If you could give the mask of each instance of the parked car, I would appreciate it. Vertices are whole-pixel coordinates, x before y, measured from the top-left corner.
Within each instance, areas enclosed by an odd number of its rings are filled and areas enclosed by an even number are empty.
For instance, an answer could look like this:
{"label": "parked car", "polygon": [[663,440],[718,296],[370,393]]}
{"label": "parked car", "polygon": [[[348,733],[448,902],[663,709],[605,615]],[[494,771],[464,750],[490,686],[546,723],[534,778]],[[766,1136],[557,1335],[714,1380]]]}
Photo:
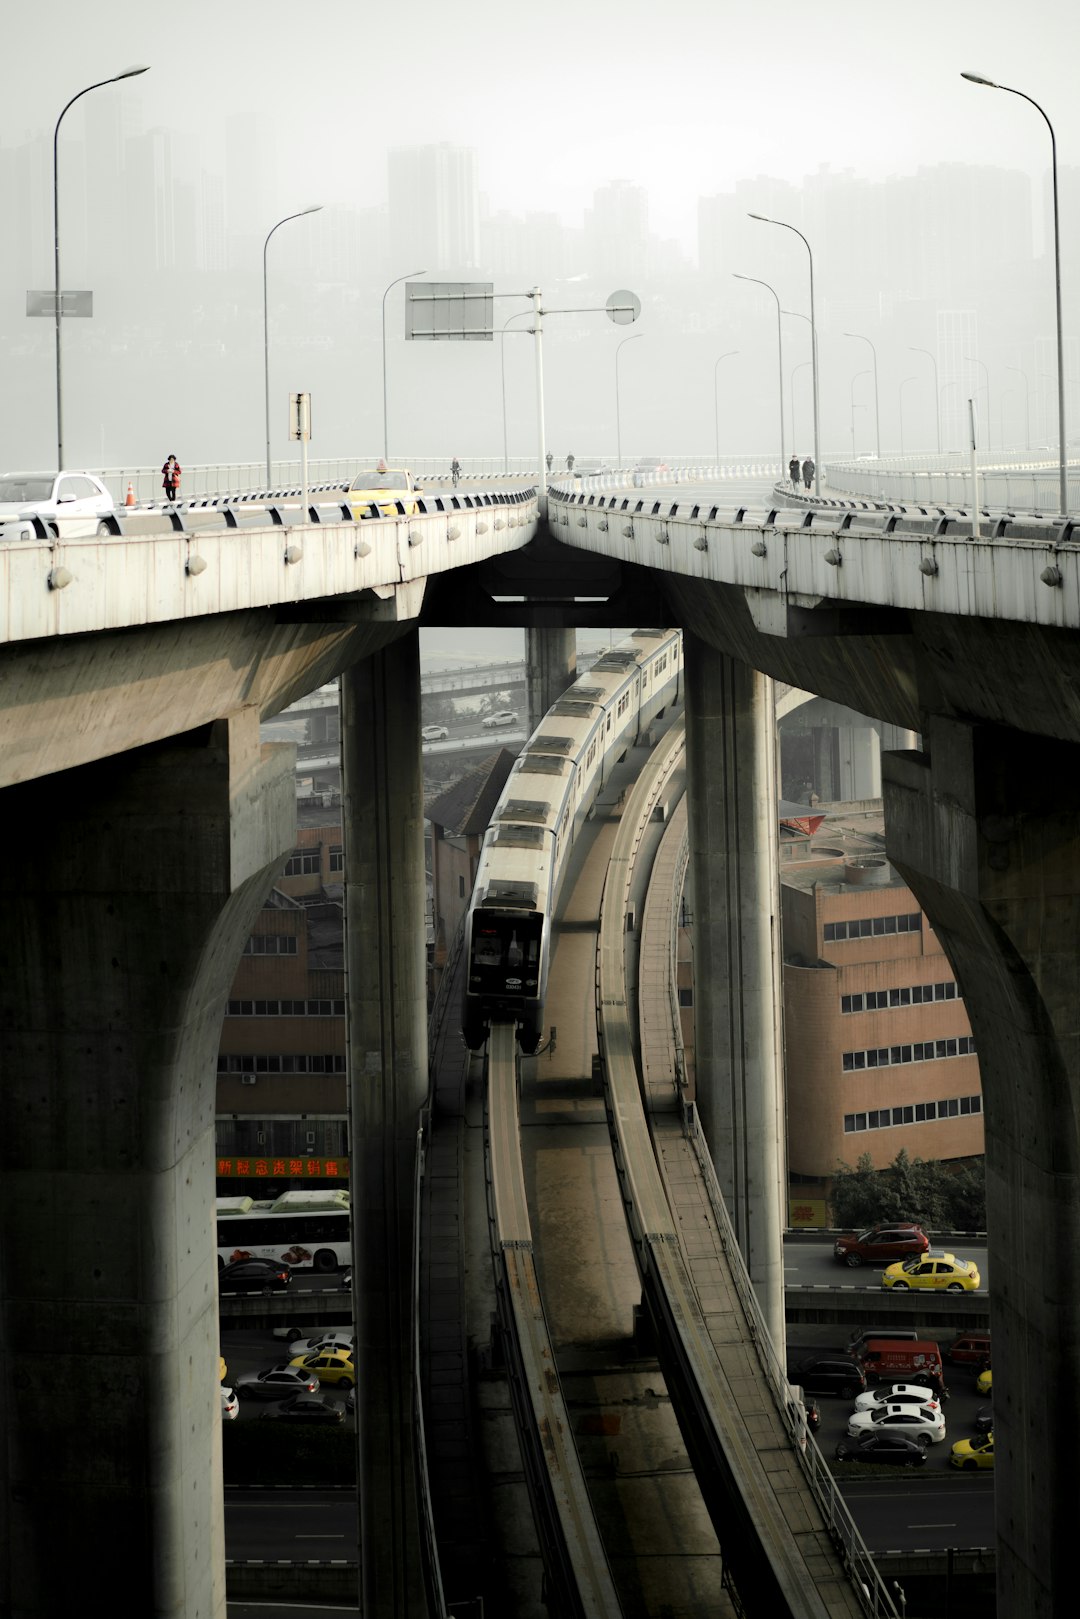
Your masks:
{"label": "parked car", "polygon": [[105,519],[116,511],[113,497],[100,479],[87,472],[65,470],[61,472],[8,473],[0,476],[0,539],[14,540],[34,538],[33,522],[18,519],[35,517],[58,523],[62,537],[79,537],[110,534],[111,530]]}
{"label": "parked car", "polygon": [[238,1414],[238,1399],[232,1388],[222,1385],[220,1389],[221,1401],[221,1415],[223,1420],[231,1420],[236,1418]]}
{"label": "parked car", "polygon": [[981,1395],[991,1394],[992,1390],[992,1369],[986,1366],[978,1375],[975,1382],[975,1388],[977,1393]]}
{"label": "parked car", "polygon": [[992,1429],[987,1435],[972,1439],[959,1441],[954,1444],[949,1459],[950,1465],[966,1470],[983,1469],[994,1469],[994,1442]]}
{"label": "parked car", "polygon": [[309,1394],[296,1394],[288,1397],[275,1408],[261,1413],[260,1417],[299,1423],[331,1425],[337,1425],[345,1421],[345,1411],[341,1405],[327,1403],[317,1396]]}
{"label": "parked car", "polygon": [[904,1340],[914,1341],[920,1339],[921,1333],[919,1329],[887,1326],[857,1328],[850,1336],[845,1347],[846,1352],[860,1358],[868,1342],[879,1340],[899,1341]]}
{"label": "parked car", "polygon": [[847,1433],[849,1438],[856,1438],[865,1433],[876,1431],[897,1431],[922,1443],[928,1444],[945,1439],[946,1424],[939,1405],[935,1401],[932,1405],[890,1404],[880,1408],[853,1412],[848,1422]]}
{"label": "parked car", "polygon": [[834,1456],[836,1460],[906,1466],[919,1466],[925,1464],[927,1457],[927,1447],[896,1432],[877,1432],[868,1434],[857,1440],[842,1440],[836,1445]]}
{"label": "parked car", "polygon": [[926,1339],[901,1337],[897,1338],[870,1339],[863,1344],[859,1358],[867,1375],[883,1382],[887,1380],[912,1384],[925,1384],[940,1397],[946,1396],[944,1373],[939,1347],[936,1342]]}
{"label": "parked car", "polygon": [[993,1408],[992,1403],[978,1408],[973,1422],[976,1432],[984,1435],[993,1431]]}
{"label": "parked car", "polygon": [[926,1385],[912,1384],[893,1384],[880,1386],[859,1395],[855,1402],[855,1410],[873,1410],[882,1408],[889,1404],[907,1404],[935,1406],[939,1403],[933,1399]]}
{"label": "parked car", "polygon": [[943,1351],[944,1358],[951,1364],[970,1365],[982,1368],[989,1364],[991,1340],[989,1332],[965,1332],[957,1336]]}
{"label": "parked car", "polygon": [[219,1272],[219,1291],[224,1292],[257,1292],[266,1296],[289,1285],[291,1278],[291,1268],[282,1261],[257,1258],[249,1258],[235,1261],[223,1267]]}
{"label": "parked car", "polygon": [[242,1374],[236,1381],[236,1393],[240,1398],[281,1399],[291,1395],[302,1393],[317,1394],[320,1387],[319,1379],[312,1372],[284,1363],[279,1363],[260,1372]]}
{"label": "parked car", "polygon": [[482,722],[483,727],[490,729],[509,726],[518,723],[518,712],[511,710],[500,710],[484,718]]}
{"label": "parked car", "polygon": [[975,1264],[958,1258],[953,1253],[928,1253],[923,1256],[915,1256],[899,1264],[890,1265],[882,1276],[882,1287],[901,1290],[912,1288],[957,1292],[977,1290],[981,1284],[980,1274]]}
{"label": "parked car", "polygon": [[433,741],[447,738],[449,734],[447,726],[438,724],[430,724],[422,727],[421,732],[422,739],[426,741]]}
{"label": "parked car", "polygon": [[348,1388],[356,1385],[356,1371],[351,1348],[346,1352],[339,1350],[327,1350],[312,1355],[295,1357],[289,1362],[292,1367],[306,1371],[317,1377],[319,1382]]}
{"label": "parked car", "polygon": [[809,1356],[788,1370],[789,1381],[812,1393],[835,1393],[851,1400],[866,1388],[866,1378],[861,1366],[853,1357],[836,1353]]}
{"label": "parked car", "polygon": [[834,1260],[853,1268],[866,1264],[890,1264],[914,1255],[925,1253],[930,1247],[929,1239],[921,1227],[913,1223],[894,1223],[872,1227],[860,1233],[844,1234],[838,1237],[834,1245]]}

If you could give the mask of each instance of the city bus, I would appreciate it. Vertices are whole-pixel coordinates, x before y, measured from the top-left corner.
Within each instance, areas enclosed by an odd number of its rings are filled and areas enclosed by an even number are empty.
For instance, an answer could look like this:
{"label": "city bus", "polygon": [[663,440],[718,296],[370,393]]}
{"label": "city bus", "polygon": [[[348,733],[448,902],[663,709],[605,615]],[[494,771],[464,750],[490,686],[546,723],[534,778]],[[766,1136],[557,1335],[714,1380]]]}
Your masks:
{"label": "city bus", "polygon": [[297,1269],[311,1269],[325,1274],[351,1265],[350,1196],[345,1189],[327,1188],[285,1192],[273,1201],[256,1201],[245,1195],[217,1197],[216,1206],[218,1270],[236,1259],[265,1258],[282,1261]]}

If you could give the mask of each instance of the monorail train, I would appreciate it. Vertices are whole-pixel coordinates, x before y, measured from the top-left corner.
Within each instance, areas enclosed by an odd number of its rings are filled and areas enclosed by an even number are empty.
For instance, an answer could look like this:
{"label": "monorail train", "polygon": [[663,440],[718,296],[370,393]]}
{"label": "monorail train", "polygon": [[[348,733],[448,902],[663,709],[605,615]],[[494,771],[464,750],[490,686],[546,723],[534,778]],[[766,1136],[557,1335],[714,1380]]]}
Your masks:
{"label": "monorail train", "polygon": [[492,1021],[516,1021],[521,1051],[531,1055],[539,1044],[543,1020],[552,920],[569,855],[578,833],[612,769],[647,728],[682,692],[682,638],[679,632],[643,628],[607,652],[558,699],[521,752],[498,801],[481,850],[472,901],[466,924],[467,977],[463,999],[463,1038],[472,1050],[482,1047]]}

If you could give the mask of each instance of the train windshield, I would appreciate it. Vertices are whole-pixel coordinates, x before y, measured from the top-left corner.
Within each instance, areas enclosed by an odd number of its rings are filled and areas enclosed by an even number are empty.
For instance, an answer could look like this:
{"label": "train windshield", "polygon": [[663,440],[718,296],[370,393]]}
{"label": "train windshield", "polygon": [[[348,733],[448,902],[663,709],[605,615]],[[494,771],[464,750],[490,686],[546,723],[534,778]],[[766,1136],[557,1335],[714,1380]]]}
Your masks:
{"label": "train windshield", "polygon": [[470,988],[535,995],[539,968],[543,918],[534,913],[511,915],[478,911],[474,914],[470,963]]}

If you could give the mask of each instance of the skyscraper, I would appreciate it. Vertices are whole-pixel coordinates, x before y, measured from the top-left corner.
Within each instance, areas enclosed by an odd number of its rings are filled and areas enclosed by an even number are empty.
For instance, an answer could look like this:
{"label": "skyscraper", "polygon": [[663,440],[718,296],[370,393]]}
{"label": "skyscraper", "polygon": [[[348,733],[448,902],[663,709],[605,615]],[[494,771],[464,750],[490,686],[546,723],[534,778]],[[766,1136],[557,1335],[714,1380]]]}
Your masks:
{"label": "skyscraper", "polygon": [[388,199],[391,239],[395,265],[423,267],[434,276],[451,277],[478,267],[479,202],[476,150],[444,144],[392,149],[388,154]]}

